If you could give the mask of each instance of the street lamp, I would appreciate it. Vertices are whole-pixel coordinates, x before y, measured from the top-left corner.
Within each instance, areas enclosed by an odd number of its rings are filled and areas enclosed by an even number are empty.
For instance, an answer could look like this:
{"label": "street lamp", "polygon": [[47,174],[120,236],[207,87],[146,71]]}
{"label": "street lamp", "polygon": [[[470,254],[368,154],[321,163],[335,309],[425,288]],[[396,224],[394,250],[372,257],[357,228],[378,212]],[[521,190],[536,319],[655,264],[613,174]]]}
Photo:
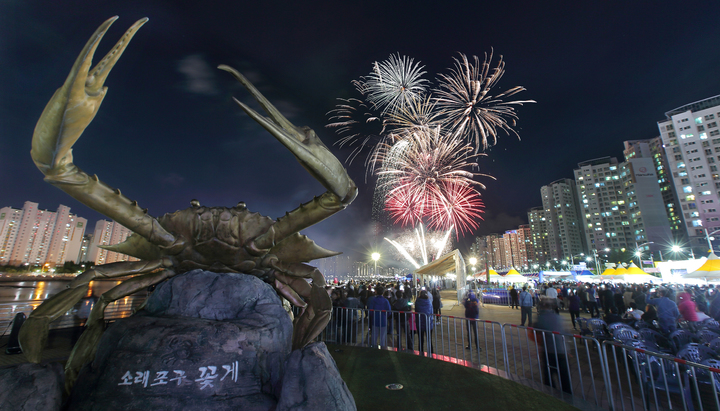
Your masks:
{"label": "street lamp", "polygon": [[574,265],[574,258],[580,256],[584,256],[585,254],[583,253],[582,253],[575,255],[571,256],[571,262],[572,264],[570,265]]}
{"label": "street lamp", "polygon": [[472,272],[472,277],[474,278],[475,271],[476,269],[475,265],[477,264],[477,259],[474,257],[470,257],[469,261],[472,267],[471,266]]}
{"label": "street lamp", "polygon": [[[600,264],[598,255],[598,251],[595,249],[593,249],[594,259],[595,259],[596,271],[597,274],[600,274]],[[607,253],[611,250],[609,248],[605,248],[603,251],[606,253]],[[606,257],[607,259],[607,254]]]}
{"label": "street lamp", "polygon": [[380,254],[376,252],[371,254],[371,256],[374,261],[375,267],[374,273],[376,277],[378,275],[377,270],[377,262],[380,258]]}
{"label": "street lamp", "polygon": [[[675,254],[680,253],[684,252],[683,251],[682,247],[681,247],[677,245],[673,245],[671,249],[671,252]],[[695,260],[693,249],[692,251],[692,247],[690,247],[690,252],[693,260],[694,258]]]}
{"label": "street lamp", "polygon": [[710,252],[713,252],[713,247],[711,241],[715,239],[714,237],[711,237],[712,235],[717,233],[720,232],[720,230],[716,230],[710,233],[707,232],[709,231],[705,228],[704,227],[705,235],[706,239],[708,243],[708,245]]}
{"label": "street lamp", "polygon": [[641,248],[647,245],[651,244],[655,244],[655,243],[651,241],[652,242],[646,242],[639,245],[638,245],[636,241],[636,250],[634,254],[638,259],[639,267],[642,268],[642,260],[641,260],[643,252]]}

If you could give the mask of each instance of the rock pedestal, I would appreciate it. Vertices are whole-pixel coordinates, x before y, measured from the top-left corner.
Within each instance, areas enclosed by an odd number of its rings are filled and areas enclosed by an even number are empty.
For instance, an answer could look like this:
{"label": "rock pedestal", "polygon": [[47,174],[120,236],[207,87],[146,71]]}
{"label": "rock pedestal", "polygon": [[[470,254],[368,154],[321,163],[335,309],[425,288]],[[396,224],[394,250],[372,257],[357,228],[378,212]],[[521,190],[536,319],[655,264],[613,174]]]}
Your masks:
{"label": "rock pedestal", "polygon": [[292,323],[275,291],[256,277],[238,274],[223,274],[194,270],[161,283],[149,299],[143,311],[110,326],[101,339],[95,360],[81,371],[69,401],[69,410],[106,410],[110,409],[225,410],[355,410],[354,402],[324,344],[312,344],[291,354]]}
{"label": "rock pedestal", "polygon": [[61,405],[64,382],[64,372],[62,367],[58,362],[44,365],[31,363],[24,363],[16,366],[0,369],[0,410],[15,410],[19,411],[42,410],[59,410]]}

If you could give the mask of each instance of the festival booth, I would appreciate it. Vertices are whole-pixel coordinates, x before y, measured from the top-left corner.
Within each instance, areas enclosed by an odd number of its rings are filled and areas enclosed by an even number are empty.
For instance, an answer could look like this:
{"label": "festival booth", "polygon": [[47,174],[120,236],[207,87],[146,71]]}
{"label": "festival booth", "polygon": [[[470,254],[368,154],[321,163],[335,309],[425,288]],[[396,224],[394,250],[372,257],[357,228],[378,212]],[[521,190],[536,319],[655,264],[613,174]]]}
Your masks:
{"label": "festival booth", "polygon": [[548,281],[557,281],[566,279],[572,277],[573,273],[569,271],[541,271],[539,277],[538,281],[542,283]]}
{"label": "festival booth", "polygon": [[[475,274],[474,275],[473,277],[477,280],[484,281],[488,278],[487,275],[487,270],[484,270],[480,272]],[[494,269],[490,268],[489,267],[490,281],[494,281],[491,279],[495,276],[499,276],[499,275]]]}
{"label": "festival booth", "polygon": [[711,252],[705,262],[694,271],[686,274],[682,277],[687,280],[699,280],[711,282],[716,282],[720,281],[720,258]]}
{"label": "festival booth", "polygon": [[631,265],[626,268],[622,267],[616,270],[615,275],[608,276],[614,282],[621,282],[638,284],[647,283],[661,283],[663,279],[647,274],[632,262]]}
{"label": "festival booth", "polygon": [[571,280],[575,282],[586,282],[593,278],[594,274],[590,271],[586,269],[581,270],[574,270],[570,271],[569,276],[558,278],[561,280]]}
{"label": "festival booth", "polygon": [[498,283],[505,283],[514,284],[516,283],[527,284],[528,278],[521,275],[518,271],[513,268],[511,268],[505,276],[499,276]]}
{"label": "festival booth", "polygon": [[700,259],[694,259],[675,261],[665,261],[656,263],[664,283],[697,283],[702,280],[703,276],[695,278],[690,277],[686,277],[689,273],[693,273],[703,266],[708,259],[704,257]]}
{"label": "festival booth", "polygon": [[452,288],[452,281],[457,280],[457,289],[459,297],[466,283],[467,277],[466,265],[460,252],[456,249],[419,268],[414,271],[414,280],[420,280],[421,284],[430,283],[433,281],[443,281],[445,288]]}

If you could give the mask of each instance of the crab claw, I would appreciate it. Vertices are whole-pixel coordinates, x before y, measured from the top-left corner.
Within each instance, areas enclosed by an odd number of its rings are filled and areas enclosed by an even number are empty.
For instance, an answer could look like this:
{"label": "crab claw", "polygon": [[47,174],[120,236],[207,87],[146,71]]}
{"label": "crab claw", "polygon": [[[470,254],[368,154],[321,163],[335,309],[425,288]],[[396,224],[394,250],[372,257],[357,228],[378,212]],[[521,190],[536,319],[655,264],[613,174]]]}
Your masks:
{"label": "crab claw", "polygon": [[328,190],[338,196],[342,204],[348,205],[357,196],[357,188],[340,161],[333,155],[317,136],[313,130],[307,127],[296,127],[279,112],[243,75],[233,68],[226,65],[219,65],[219,69],[229,72],[247,89],[269,116],[266,118],[236,99],[234,100],[247,114],[261,125],[293,153],[302,166]]}
{"label": "crab claw", "polygon": [[71,148],[95,116],[105,96],[107,89],[104,85],[105,80],[136,32],[149,19],[143,18],[130,27],[116,44],[94,68],[90,69],[95,51],[104,35],[112,24],[119,17],[115,16],[107,20],[99,27],[88,41],[75,62],[63,86],[57,90],[46,106],[37,124],[33,138],[31,155],[36,164],[48,178],[71,172],[72,159]]}
{"label": "crab claw", "polygon": [[121,195],[120,191],[111,187],[99,180],[97,176],[91,176],[82,171],[73,163],[72,148],[96,114],[107,92],[105,81],[138,29],[147,22],[147,18],[140,19],[127,30],[123,36],[115,45],[95,66],[91,68],[94,54],[102,38],[117,17],[116,16],[105,21],[95,32],[86,44],[74,64],[65,82],[54,94],[46,106],[36,125],[33,136],[31,155],[36,165],[45,176],[45,181],[64,191],[82,203],[123,225],[156,245],[171,247],[177,245],[176,238],[161,226],[156,219],[150,216],[134,202]]}

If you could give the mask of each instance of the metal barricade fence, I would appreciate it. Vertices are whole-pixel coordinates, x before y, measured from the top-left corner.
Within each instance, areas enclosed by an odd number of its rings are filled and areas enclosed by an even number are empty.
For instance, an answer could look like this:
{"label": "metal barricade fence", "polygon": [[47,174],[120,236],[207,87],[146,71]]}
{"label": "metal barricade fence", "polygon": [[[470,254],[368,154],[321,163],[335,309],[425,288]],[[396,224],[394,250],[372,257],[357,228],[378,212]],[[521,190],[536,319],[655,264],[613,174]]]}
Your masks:
{"label": "metal barricade fence", "polygon": [[600,343],[594,338],[509,324],[503,324],[504,344],[507,378],[563,399],[583,409],[587,409],[593,406],[602,408],[606,405],[604,388],[607,384],[603,356]]}
{"label": "metal barricade fence", "polygon": [[706,364],[693,363],[673,356],[623,344],[615,341],[604,341],[603,345],[606,370],[608,377],[608,399],[611,409],[654,410],[682,408],[686,410],[702,410],[709,409],[720,410],[720,400],[718,396],[720,389],[720,361],[714,359],[702,361]]}
{"label": "metal barricade fence", "polygon": [[481,369],[481,370],[497,374],[504,368],[502,325],[497,322],[439,315],[431,315],[409,311],[387,311],[333,307],[333,318],[318,339],[322,341],[338,344],[357,345],[386,349],[430,357]]}
{"label": "metal barricade fence", "polygon": [[491,304],[509,306],[510,304],[510,300],[509,291],[506,289],[487,289],[487,291],[483,293],[483,304]]}

